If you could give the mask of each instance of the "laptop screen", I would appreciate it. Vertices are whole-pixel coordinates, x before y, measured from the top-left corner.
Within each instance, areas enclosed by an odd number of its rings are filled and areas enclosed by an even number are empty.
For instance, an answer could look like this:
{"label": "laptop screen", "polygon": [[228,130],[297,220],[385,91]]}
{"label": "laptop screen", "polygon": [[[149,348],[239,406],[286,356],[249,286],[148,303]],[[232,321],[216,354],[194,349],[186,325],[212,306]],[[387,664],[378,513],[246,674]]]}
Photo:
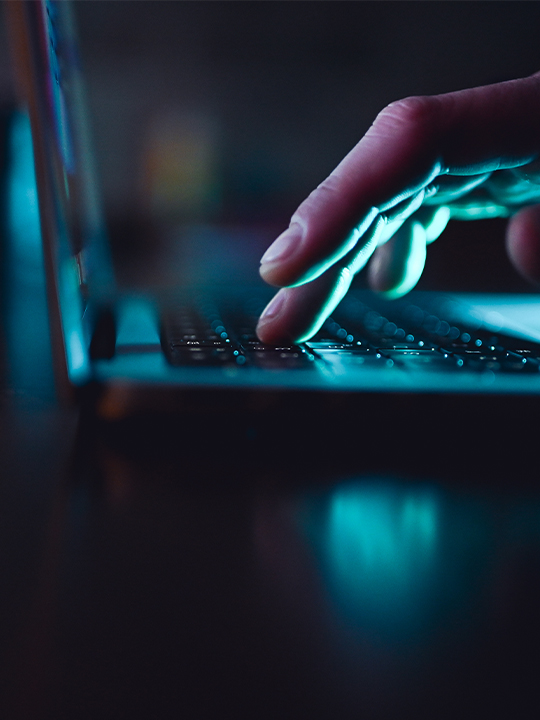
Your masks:
{"label": "laptop screen", "polygon": [[65,364],[62,381],[81,382],[90,374],[88,352],[95,323],[96,309],[108,305],[114,294],[114,280],[104,221],[100,206],[97,180],[92,161],[82,87],[81,67],[70,3],[51,0],[39,0],[9,4],[10,22],[15,32],[15,60],[31,118],[42,235],[46,267],[48,298],[51,315],[51,328],[56,365]]}

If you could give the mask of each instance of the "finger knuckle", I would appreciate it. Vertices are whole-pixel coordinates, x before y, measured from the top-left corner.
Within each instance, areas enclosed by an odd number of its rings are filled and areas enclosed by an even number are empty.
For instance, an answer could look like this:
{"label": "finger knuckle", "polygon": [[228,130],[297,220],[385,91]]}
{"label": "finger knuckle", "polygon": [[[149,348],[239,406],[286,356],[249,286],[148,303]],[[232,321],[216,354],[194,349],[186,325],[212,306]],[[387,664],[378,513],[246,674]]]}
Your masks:
{"label": "finger knuckle", "polygon": [[398,132],[406,134],[414,134],[423,133],[437,125],[439,112],[439,104],[436,97],[424,96],[412,96],[394,102],[384,108],[377,117],[371,131],[385,134]]}
{"label": "finger knuckle", "polygon": [[305,219],[324,211],[329,207],[335,207],[341,205],[342,201],[342,184],[336,176],[332,175],[321,182],[317,188],[311,192],[305,200],[300,205],[293,215],[292,220],[300,220]]}

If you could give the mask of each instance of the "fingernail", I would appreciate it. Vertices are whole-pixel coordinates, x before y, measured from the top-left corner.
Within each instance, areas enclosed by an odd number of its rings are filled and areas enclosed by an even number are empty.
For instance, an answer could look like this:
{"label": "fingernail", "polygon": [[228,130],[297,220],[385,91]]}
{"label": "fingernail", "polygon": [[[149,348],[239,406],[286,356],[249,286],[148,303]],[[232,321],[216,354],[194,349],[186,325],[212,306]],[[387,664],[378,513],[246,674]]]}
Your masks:
{"label": "fingernail", "polygon": [[302,239],[303,231],[300,225],[293,223],[290,227],[279,236],[267,250],[261,259],[261,264],[264,264],[285,259],[290,255],[299,244]]}
{"label": "fingernail", "polygon": [[265,308],[260,317],[258,325],[261,325],[274,318],[279,314],[282,308],[285,297],[285,294],[282,292],[278,292]]}

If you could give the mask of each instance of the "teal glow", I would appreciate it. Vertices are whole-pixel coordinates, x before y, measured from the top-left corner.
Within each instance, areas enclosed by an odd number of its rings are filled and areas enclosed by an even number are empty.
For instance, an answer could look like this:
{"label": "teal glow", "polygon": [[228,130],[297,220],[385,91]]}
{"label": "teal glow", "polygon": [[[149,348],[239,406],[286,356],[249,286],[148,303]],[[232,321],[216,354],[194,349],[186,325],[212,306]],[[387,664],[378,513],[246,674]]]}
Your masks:
{"label": "teal glow", "polygon": [[159,328],[159,313],[153,302],[149,298],[136,296],[122,298],[118,303],[119,310],[118,314],[117,347],[126,346],[137,344],[160,345]]}
{"label": "teal glow", "polygon": [[[433,647],[440,659],[440,648],[457,648],[456,642],[486,629],[486,617],[505,612],[514,597],[514,565],[533,573],[540,549],[540,492],[516,490],[510,476],[508,487],[503,492],[493,488],[447,487],[425,481],[414,485],[406,479],[354,478],[321,492],[311,493],[295,504],[295,528],[307,544],[301,553],[284,540],[294,543],[298,534],[283,532],[283,518],[288,516],[272,508],[275,535],[268,541],[269,518],[265,518],[265,546],[278,556],[272,560],[282,571],[288,590],[303,601],[304,594],[297,591],[308,564],[309,593],[323,599],[322,607],[329,633],[341,652],[360,653],[363,659],[368,648],[374,663],[388,669],[390,658],[406,659],[414,673],[414,665],[421,656],[431,663]],[[467,456],[463,456],[459,480],[468,472]],[[442,466],[446,461],[442,453],[438,458]],[[306,564],[306,547],[312,562]]]}
{"label": "teal glow", "polygon": [[[351,232],[344,241],[329,257],[314,266],[295,283],[292,287],[303,285],[314,280],[331,268],[340,260],[353,251],[356,246],[363,237],[370,231],[372,223],[377,220],[378,212],[377,208],[372,208],[362,220]],[[365,256],[365,260],[361,266],[367,262],[375,247],[371,240],[361,247],[360,251],[356,257],[361,258]],[[296,222],[301,225],[294,215],[291,222]],[[359,268],[355,267],[354,272],[357,273]]]}
{"label": "teal glow", "polygon": [[426,243],[429,244],[438,238],[442,233],[446,227],[450,219],[451,213],[449,206],[442,206],[437,209],[430,222],[425,223],[426,239]]}
{"label": "teal glow", "polygon": [[69,257],[59,261],[58,283],[59,287],[59,296],[61,305],[63,330],[66,341],[66,357],[68,373],[71,381],[76,383],[84,381],[90,372],[89,359],[85,349],[86,345],[82,323],[83,312],[82,298],[79,287],[79,272],[75,258]]}
{"label": "teal glow", "polygon": [[437,570],[437,559],[439,536],[439,508],[437,499],[432,490],[401,490],[393,486],[363,484],[345,487],[335,492],[329,503],[323,550],[330,588],[342,607],[363,623],[367,623],[380,633],[401,631],[406,632],[423,622],[424,603]]}
{"label": "teal glow", "polygon": [[[13,384],[23,387],[44,387],[52,385],[51,368],[44,360],[44,354],[51,345],[48,323],[42,243],[34,166],[30,123],[26,113],[15,113],[12,120],[9,139],[9,154],[10,162],[7,187],[7,218],[9,242],[8,317],[10,368]],[[74,382],[81,381],[87,376],[89,368],[81,319],[83,314],[77,263],[73,257],[59,257],[58,287],[66,342],[66,357],[69,375]],[[21,333],[21,328],[27,328],[27,332]]]}
{"label": "teal glow", "polygon": [[481,203],[475,204],[471,201],[466,204],[459,205],[457,200],[451,207],[451,218],[461,220],[468,220],[487,219],[501,217],[508,217],[510,214],[508,207],[495,203]]}
{"label": "teal glow", "polygon": [[52,388],[52,369],[48,353],[50,346],[41,237],[30,124],[27,114],[18,111],[12,115],[9,127],[7,151],[8,162],[6,176],[6,264],[10,273],[4,273],[6,305],[6,327],[9,376],[9,382],[13,386],[31,393],[42,394],[46,388]]}
{"label": "teal glow", "polygon": [[513,336],[529,340],[540,341],[540,318],[538,310],[540,302],[540,294],[529,295],[526,302],[523,295],[499,294],[462,294],[451,297],[445,308],[448,308],[456,322],[462,322],[464,318],[478,317],[478,328],[483,325],[489,329],[497,328]]}
{"label": "teal glow", "polygon": [[354,276],[348,268],[343,268],[339,273],[333,287],[330,292],[324,304],[308,329],[301,337],[297,338],[297,342],[304,342],[313,336],[320,328],[326,319],[333,311],[346,294]]}
{"label": "teal glow", "polygon": [[[42,253],[36,184],[34,174],[34,164],[29,117],[23,113],[14,113],[12,120],[9,141],[9,151],[10,165],[7,189],[7,198],[8,226],[14,260],[20,258],[22,267],[27,267],[27,262],[22,262],[23,258],[27,261],[35,257],[40,262]],[[28,258],[27,252],[32,252],[32,256]]]}
{"label": "teal glow", "polygon": [[426,259],[426,232],[424,228],[420,223],[414,222],[408,230],[410,233],[408,254],[405,260],[402,279],[396,287],[384,293],[385,297],[391,299],[400,297],[404,295],[414,288],[420,278],[424,268]]}
{"label": "teal glow", "polygon": [[68,338],[68,345],[67,350],[69,357],[69,362],[72,375],[77,375],[82,370],[86,370],[86,354],[83,346],[81,337],[79,333],[73,331]]}

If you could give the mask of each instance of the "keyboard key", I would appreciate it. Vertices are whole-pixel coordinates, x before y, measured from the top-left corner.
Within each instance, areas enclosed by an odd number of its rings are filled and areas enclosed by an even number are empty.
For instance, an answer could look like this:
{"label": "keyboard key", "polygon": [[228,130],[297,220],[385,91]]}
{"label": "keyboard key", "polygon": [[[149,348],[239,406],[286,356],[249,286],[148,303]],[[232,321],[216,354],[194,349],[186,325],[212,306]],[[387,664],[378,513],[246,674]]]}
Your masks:
{"label": "keyboard key", "polygon": [[291,352],[276,350],[267,350],[250,350],[245,352],[246,360],[246,365],[268,370],[293,369],[309,369],[313,368],[313,356],[301,351],[299,352]]}
{"label": "keyboard key", "polygon": [[167,358],[172,365],[185,367],[206,366],[213,367],[227,365],[237,365],[237,357],[232,350],[217,348],[176,346],[171,348],[167,354]]}

